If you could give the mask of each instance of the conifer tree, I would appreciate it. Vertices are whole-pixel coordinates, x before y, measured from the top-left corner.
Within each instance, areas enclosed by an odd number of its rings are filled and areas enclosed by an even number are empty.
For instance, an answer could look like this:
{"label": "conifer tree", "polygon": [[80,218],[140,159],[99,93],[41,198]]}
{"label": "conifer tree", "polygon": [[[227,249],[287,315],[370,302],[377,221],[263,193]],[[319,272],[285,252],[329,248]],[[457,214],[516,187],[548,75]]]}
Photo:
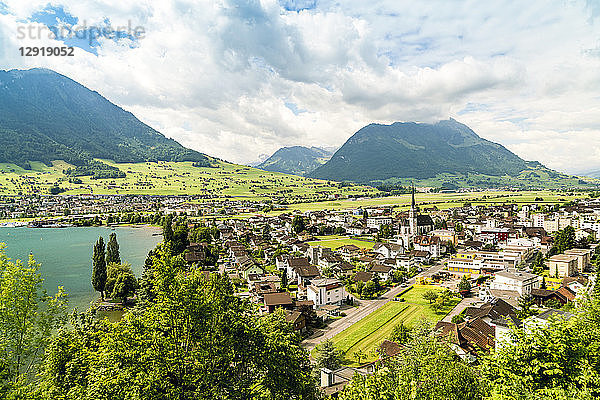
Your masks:
{"label": "conifer tree", "polygon": [[93,264],[92,279],[91,279],[94,290],[100,292],[102,300],[104,300],[104,289],[106,284],[107,276],[105,246],[103,238],[100,236],[94,247],[93,254]]}
{"label": "conifer tree", "polygon": [[110,233],[109,240],[106,247],[106,264],[112,264],[110,263],[120,264],[121,262],[119,247],[119,245],[117,241],[117,237],[115,233]]}

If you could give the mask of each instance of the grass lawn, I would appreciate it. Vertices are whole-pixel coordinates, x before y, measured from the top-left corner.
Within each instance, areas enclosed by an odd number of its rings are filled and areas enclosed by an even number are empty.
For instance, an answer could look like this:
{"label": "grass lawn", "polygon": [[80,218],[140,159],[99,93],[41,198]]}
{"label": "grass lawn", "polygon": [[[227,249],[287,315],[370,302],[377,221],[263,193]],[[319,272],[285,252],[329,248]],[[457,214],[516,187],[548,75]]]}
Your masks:
{"label": "grass lawn", "polygon": [[352,244],[362,249],[372,249],[375,244],[374,242],[369,242],[361,240],[352,239],[347,237],[341,237],[337,239],[331,239],[315,241],[307,242],[310,246],[319,246],[328,248],[335,249],[341,246]]}
{"label": "grass lawn", "polygon": [[369,356],[363,362],[372,361],[378,358],[373,353],[382,341],[389,338],[394,327],[402,322],[409,327],[423,319],[433,322],[440,320],[461,300],[454,298],[444,309],[437,313],[431,308],[428,302],[421,297],[426,290],[444,290],[439,287],[431,285],[416,285],[402,296],[406,300],[402,302],[395,301],[387,303],[379,309],[337,335],[333,339],[336,346],[345,353],[345,362],[350,365],[359,365],[353,355],[359,349]]}

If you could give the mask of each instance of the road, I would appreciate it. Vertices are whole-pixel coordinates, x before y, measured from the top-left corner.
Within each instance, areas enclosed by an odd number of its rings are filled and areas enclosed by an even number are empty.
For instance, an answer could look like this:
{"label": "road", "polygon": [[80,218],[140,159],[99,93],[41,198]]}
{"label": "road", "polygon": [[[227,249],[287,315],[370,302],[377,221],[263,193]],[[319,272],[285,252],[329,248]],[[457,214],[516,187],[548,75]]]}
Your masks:
{"label": "road", "polygon": [[[397,286],[376,299],[372,300],[360,300],[360,306],[345,311],[346,316],[329,324],[324,330],[319,330],[314,334],[303,341],[302,346],[309,351],[325,340],[330,339],[347,328],[364,318],[381,307],[385,304],[390,301],[398,294],[416,282],[416,277],[407,281],[403,287]],[[444,268],[444,259],[441,262],[421,272],[417,276],[430,276]]]}

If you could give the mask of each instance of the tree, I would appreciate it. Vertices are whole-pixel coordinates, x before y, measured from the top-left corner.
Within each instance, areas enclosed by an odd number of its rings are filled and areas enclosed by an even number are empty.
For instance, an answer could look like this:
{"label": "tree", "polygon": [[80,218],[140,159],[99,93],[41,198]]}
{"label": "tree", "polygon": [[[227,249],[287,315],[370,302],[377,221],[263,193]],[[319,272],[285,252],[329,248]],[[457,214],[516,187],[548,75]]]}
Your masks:
{"label": "tree", "polygon": [[201,226],[202,227],[197,228],[193,231],[191,232],[190,237],[190,241],[196,243],[211,243],[212,241],[212,237],[211,230],[210,228]]}
{"label": "tree", "polygon": [[438,292],[430,289],[430,290],[425,291],[422,295],[422,298],[425,300],[429,301],[430,305],[431,304],[438,298]]}
{"label": "tree", "polygon": [[542,276],[542,281],[540,287],[540,289],[545,289],[543,290],[547,289],[547,285],[546,283],[545,276]]}
{"label": "tree", "polygon": [[110,263],[107,268],[107,279],[105,287],[105,292],[110,295],[112,299],[119,299],[123,302],[126,302],[127,298],[132,295],[139,286],[136,278],[129,264],[122,264]]}
{"label": "tree", "polygon": [[188,233],[187,224],[178,224],[173,231],[173,238],[171,242],[174,254],[180,254],[184,252],[189,245]]}
{"label": "tree", "polygon": [[271,240],[271,236],[270,231],[271,231],[270,226],[271,225],[265,224],[262,229],[262,239],[268,242]]}
{"label": "tree", "polygon": [[121,261],[119,249],[119,245],[117,241],[117,237],[115,233],[111,233],[109,236],[109,240],[106,247],[106,263],[109,264],[114,263],[120,265]]}
{"label": "tree", "polygon": [[67,299],[62,287],[58,287],[58,292],[53,296],[48,296],[43,288],[43,280],[39,271],[40,265],[36,263],[31,255],[26,266],[19,259],[11,263],[5,253],[5,245],[0,244],[0,395],[2,395],[2,386],[9,386],[14,383],[28,380],[35,375],[35,371],[46,346],[50,342],[53,331],[62,326],[66,321],[66,307]]}
{"label": "tree", "polygon": [[92,283],[94,290],[100,292],[101,298],[104,301],[104,289],[106,284],[107,274],[106,258],[105,249],[104,239],[100,236],[98,240],[94,246],[93,253],[93,258]]}
{"label": "tree", "polygon": [[200,270],[183,268],[178,260],[183,257],[173,255],[168,246],[159,246],[153,257],[154,286],[156,298],[141,311],[127,313],[116,323],[83,318],[73,324],[73,328],[61,330],[49,348],[36,388],[42,398],[80,399],[85,398],[110,399],[148,399],[165,398],[183,400],[202,398],[238,400],[260,398],[277,400],[292,399],[316,399],[317,390],[307,352],[300,346],[300,337],[286,320],[282,310],[258,318],[248,302],[235,296],[233,286],[227,275],[215,273],[208,278]]}
{"label": "tree", "polygon": [[359,365],[362,364],[362,360],[364,360],[367,356],[367,355],[362,349],[358,349],[358,350],[354,352],[354,357],[357,361]]}
{"label": "tree", "polygon": [[394,326],[390,338],[390,340],[399,344],[405,344],[409,341],[411,329],[408,327],[401,321],[398,325]]}
{"label": "tree", "polygon": [[127,273],[123,273],[118,275],[115,281],[111,297],[114,299],[116,298],[121,300],[122,303],[126,303],[128,298],[129,297],[134,294],[135,290],[138,288],[138,284],[137,280],[133,274]]}
{"label": "tree", "polygon": [[458,290],[462,292],[470,292],[471,288],[471,285],[468,279],[463,275],[458,285]]}
{"label": "tree", "polygon": [[520,319],[524,319],[528,317],[536,314],[537,313],[530,308],[534,305],[533,298],[530,294],[524,294],[519,297],[518,302],[518,307],[517,314]]}
{"label": "tree", "polygon": [[597,349],[600,345],[600,330],[598,326],[600,315],[599,303],[592,298],[571,319],[551,318],[547,323],[525,330],[514,327],[507,341],[494,352],[482,358],[482,378],[490,383],[496,398],[508,398],[518,400],[541,399],[569,399],[588,400],[600,398],[600,353]]}
{"label": "tree", "polygon": [[298,216],[294,216],[292,223],[292,228],[293,232],[297,234],[306,230],[306,227],[304,219],[302,216],[296,215]]}
{"label": "tree", "polygon": [[393,230],[391,225],[389,224],[385,224],[381,226],[379,231],[378,234],[379,238],[391,238],[393,235]]}
{"label": "tree", "polygon": [[173,227],[172,229],[173,221],[173,216],[170,214],[165,217],[163,224],[163,238],[165,243],[170,243],[173,239]]}
{"label": "tree", "polygon": [[539,251],[536,254],[532,263],[532,271],[536,274],[541,275],[543,272],[545,268],[545,262],[543,254]]}
{"label": "tree", "polygon": [[554,244],[551,250],[551,253],[556,254],[562,253],[567,250],[571,249],[575,247],[575,231],[572,226],[568,226],[563,229],[558,231],[555,236]]}
{"label": "tree", "polygon": [[326,368],[330,370],[335,370],[340,368],[342,364],[342,352],[335,347],[334,342],[330,340],[326,340],[320,344],[315,347],[316,352],[315,359],[317,368]]}
{"label": "tree", "polygon": [[287,269],[284,269],[282,273],[281,280],[281,287],[283,288],[287,288],[288,286],[288,280],[287,273]]}
{"label": "tree", "polygon": [[[138,306],[143,308],[150,302],[154,301],[156,294],[155,295],[154,278],[154,267],[153,269],[154,259],[155,255],[154,250],[150,250],[145,260],[144,266],[142,272],[139,282],[138,295],[138,299],[140,300],[137,304]],[[162,247],[164,244],[159,244],[158,248]]]}
{"label": "tree", "polygon": [[365,376],[357,374],[351,383],[347,385],[339,395],[339,400],[388,399],[419,399],[482,400],[486,394],[485,387],[475,370],[457,357],[455,353],[448,347],[445,341],[432,334],[432,327],[426,324],[416,326],[407,345],[400,355],[386,360],[385,368],[378,368],[374,374]]}

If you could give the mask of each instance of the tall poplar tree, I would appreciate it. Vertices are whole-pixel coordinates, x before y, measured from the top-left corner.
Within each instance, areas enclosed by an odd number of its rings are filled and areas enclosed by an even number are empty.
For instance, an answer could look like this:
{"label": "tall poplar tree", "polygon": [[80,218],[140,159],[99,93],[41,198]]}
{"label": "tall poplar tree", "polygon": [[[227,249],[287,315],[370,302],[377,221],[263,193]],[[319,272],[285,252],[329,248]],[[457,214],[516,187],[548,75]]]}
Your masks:
{"label": "tall poplar tree", "polygon": [[104,300],[104,289],[106,284],[107,276],[105,246],[103,238],[100,236],[98,240],[94,246],[93,255],[93,266],[92,277],[91,281],[93,286],[96,291],[100,292],[102,300]]}
{"label": "tall poplar tree", "polygon": [[119,245],[117,241],[117,237],[115,233],[110,233],[109,240],[106,247],[106,264],[112,264],[110,263],[120,264],[121,262],[120,254],[119,249]]}

